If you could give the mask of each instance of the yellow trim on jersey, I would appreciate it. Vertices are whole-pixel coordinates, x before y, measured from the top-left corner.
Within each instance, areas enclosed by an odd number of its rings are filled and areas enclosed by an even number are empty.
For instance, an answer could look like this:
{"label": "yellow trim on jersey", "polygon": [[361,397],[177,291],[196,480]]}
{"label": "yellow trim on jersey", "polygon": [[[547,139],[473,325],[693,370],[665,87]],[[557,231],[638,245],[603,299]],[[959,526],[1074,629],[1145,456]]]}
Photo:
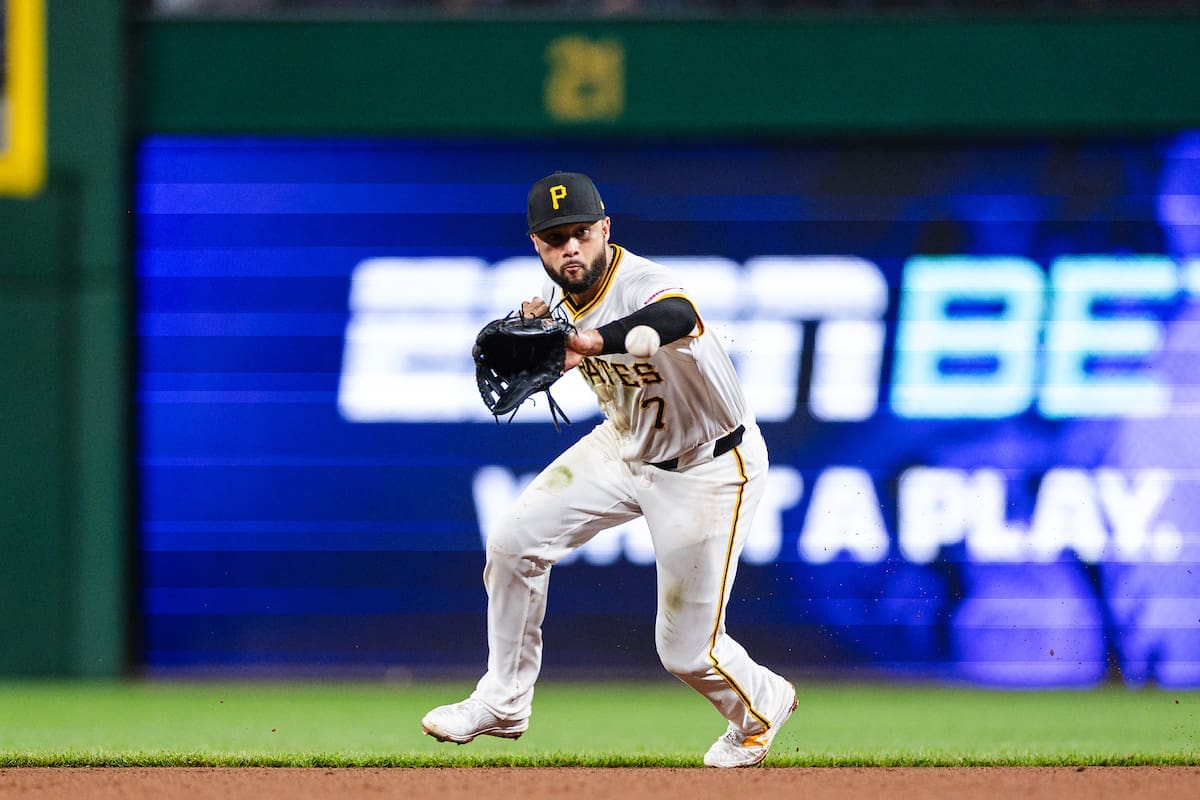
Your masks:
{"label": "yellow trim on jersey", "polygon": [[714,652],[722,621],[724,601],[730,568],[732,563],[734,543],[743,500],[744,488],[749,479],[746,474],[745,465],[739,447],[735,447],[731,452],[736,459],[741,478],[726,550],[724,569],[722,575],[717,615],[709,641],[707,657],[716,672],[730,687],[740,699],[749,713],[763,725],[765,730],[769,730],[772,724],[769,718],[754,708],[749,697],[743,688],[726,672],[722,669]]}
{"label": "yellow trim on jersey", "polygon": [[697,320],[695,333],[690,332],[686,335],[690,338],[697,338],[704,334],[704,324],[699,312],[693,300],[683,292],[674,292],[664,294],[656,298],[653,302],[656,303],[669,298],[681,298],[688,302],[693,309]]}
{"label": "yellow trim on jersey", "polygon": [[576,320],[587,313],[603,299],[611,286],[622,257],[624,251],[621,246],[610,243],[613,254],[613,258],[600,289],[592,300],[581,307],[576,307],[569,295],[564,295],[565,304],[572,316],[572,321]]}

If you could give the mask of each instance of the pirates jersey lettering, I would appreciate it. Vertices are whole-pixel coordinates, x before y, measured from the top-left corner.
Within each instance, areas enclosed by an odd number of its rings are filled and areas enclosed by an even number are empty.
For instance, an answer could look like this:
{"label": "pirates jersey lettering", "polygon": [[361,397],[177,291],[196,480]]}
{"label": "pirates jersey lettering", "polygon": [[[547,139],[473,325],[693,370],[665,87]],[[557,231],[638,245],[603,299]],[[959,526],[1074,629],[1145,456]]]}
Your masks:
{"label": "pirates jersey lettering", "polygon": [[613,363],[601,357],[586,357],[579,367],[586,380],[593,386],[601,382],[611,384],[618,382],[633,389],[646,384],[662,383],[663,379],[650,362],[637,362],[630,365],[622,363]]}

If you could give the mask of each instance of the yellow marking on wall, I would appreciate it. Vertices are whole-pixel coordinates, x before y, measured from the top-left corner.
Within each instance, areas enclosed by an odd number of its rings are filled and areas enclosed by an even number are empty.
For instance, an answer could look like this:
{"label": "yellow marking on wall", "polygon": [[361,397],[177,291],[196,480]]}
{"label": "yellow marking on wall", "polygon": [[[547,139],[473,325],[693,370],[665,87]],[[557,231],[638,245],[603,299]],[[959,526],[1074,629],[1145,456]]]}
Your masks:
{"label": "yellow marking on wall", "polygon": [[46,176],[46,83],[45,0],[1,0],[5,7],[4,29],[6,62],[4,84],[0,88],[0,193],[31,197],[42,189]]}
{"label": "yellow marking on wall", "polygon": [[577,35],[567,35],[552,40],[545,51],[550,70],[546,77],[544,100],[547,114],[554,119],[569,122],[581,122],[615,120],[625,111],[625,51],[622,43],[613,39],[593,40]]}

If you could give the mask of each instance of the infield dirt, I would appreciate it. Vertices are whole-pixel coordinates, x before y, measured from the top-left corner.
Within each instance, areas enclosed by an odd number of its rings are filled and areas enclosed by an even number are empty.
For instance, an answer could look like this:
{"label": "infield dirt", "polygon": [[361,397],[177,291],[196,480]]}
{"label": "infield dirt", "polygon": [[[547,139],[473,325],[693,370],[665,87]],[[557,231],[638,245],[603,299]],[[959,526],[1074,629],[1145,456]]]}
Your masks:
{"label": "infield dirt", "polygon": [[506,797],[561,798],[572,800],[665,800],[682,797],[692,800],[725,800],[737,796],[801,798],[808,800],[926,800],[931,797],[971,800],[1017,797],[1039,800],[1125,800],[1142,797],[1194,797],[1200,785],[1200,766],[1184,767],[940,768],[763,768],[744,770],[589,768],[336,769],[258,768],[0,768],[0,798],[61,798],[99,800],[139,798],[286,798],[290,800],[391,797],[466,800]]}

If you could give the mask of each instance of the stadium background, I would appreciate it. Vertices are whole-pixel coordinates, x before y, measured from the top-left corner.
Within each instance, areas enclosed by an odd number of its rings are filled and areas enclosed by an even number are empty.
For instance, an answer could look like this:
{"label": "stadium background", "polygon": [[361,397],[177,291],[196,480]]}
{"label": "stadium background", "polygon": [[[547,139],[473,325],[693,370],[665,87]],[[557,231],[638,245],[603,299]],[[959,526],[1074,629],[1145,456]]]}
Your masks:
{"label": "stadium background", "polygon": [[[1173,229],[1159,198],[1194,196],[1197,178],[1165,169],[1194,155],[1200,100],[1186,57],[1200,27],[1195,16],[1061,8],[999,15],[917,8],[853,19],[840,12],[764,18],[510,17],[333,19],[310,10],[279,19],[165,17],[107,2],[79,7],[49,0],[48,181],[34,196],[0,200],[6,453],[0,519],[4,540],[0,669],[9,674],[108,676],[198,669],[474,671],[481,662],[482,626],[477,513],[465,488],[483,464],[527,472],[563,444],[546,426],[411,421],[355,422],[336,412],[352,270],[366,257],[477,257],[489,267],[521,252],[519,189],[553,155],[610,176],[620,240],[648,254],[730,258],[740,276],[755,256],[850,255],[871,260],[887,279],[885,326],[890,375],[905,265],[913,255],[1022,256],[1048,272],[1058,256],[1147,254],[1172,258],[1178,285],[1150,282],[1117,298],[1109,316],[1155,319],[1186,336],[1190,304],[1188,215]],[[867,567],[850,559],[814,566],[798,556],[804,503],[784,519],[782,558],[745,569],[731,616],[755,642],[807,669],[904,670],[958,678],[963,663],[993,663],[1013,642],[972,658],[956,658],[953,605],[964,598],[965,556],[950,548],[930,567],[893,556]],[[871,425],[816,421],[803,408],[767,427],[777,463],[798,467],[809,497],[817,472],[831,465],[864,465],[881,497],[897,493],[898,463],[959,467],[997,466],[1033,496],[1048,466],[1174,468],[1176,526],[1189,541],[1187,413],[1148,433],[1122,417],[1048,422],[1035,406],[999,418],[913,422],[889,411],[884,379]],[[1058,637],[1033,636],[1033,649],[1087,656],[1030,670],[1031,653],[1018,653],[1018,669],[965,676],[1011,682],[1015,673],[1060,686],[1113,677],[1195,685],[1200,646],[1195,636],[1194,550],[1168,563],[1173,578],[1067,552],[1049,564],[1001,566],[994,601],[1046,601],[1025,612]],[[650,669],[648,570],[620,558],[613,564],[564,566],[550,616],[563,645],[547,665]],[[1118,607],[1095,599],[1145,600],[1130,584],[1159,586],[1168,602],[1134,664]],[[396,193],[272,195],[268,187],[318,183],[331,162],[342,184],[395,184]],[[375,500],[360,519],[324,519],[313,489]],[[588,63],[562,63],[564,37],[594,56]],[[483,208],[443,186],[493,190]],[[323,467],[298,484],[280,476],[298,464]],[[553,80],[579,102],[562,106],[546,100]],[[1048,621],[1040,611],[1065,601],[1085,607]],[[797,363],[797,380],[811,380],[812,344]],[[1016,499],[1010,519],[1030,518],[1033,499]],[[899,456],[877,444],[920,437]],[[503,458],[532,439],[533,460]],[[975,315],[1005,317],[989,296]],[[1135,442],[1176,460],[1148,462]],[[235,200],[250,218],[218,212]],[[231,338],[229,324],[251,325],[251,334]],[[882,511],[894,542],[897,510]],[[187,159],[217,153],[190,174]],[[337,159],[371,154],[351,169]],[[995,363],[965,365],[985,377]]]}

